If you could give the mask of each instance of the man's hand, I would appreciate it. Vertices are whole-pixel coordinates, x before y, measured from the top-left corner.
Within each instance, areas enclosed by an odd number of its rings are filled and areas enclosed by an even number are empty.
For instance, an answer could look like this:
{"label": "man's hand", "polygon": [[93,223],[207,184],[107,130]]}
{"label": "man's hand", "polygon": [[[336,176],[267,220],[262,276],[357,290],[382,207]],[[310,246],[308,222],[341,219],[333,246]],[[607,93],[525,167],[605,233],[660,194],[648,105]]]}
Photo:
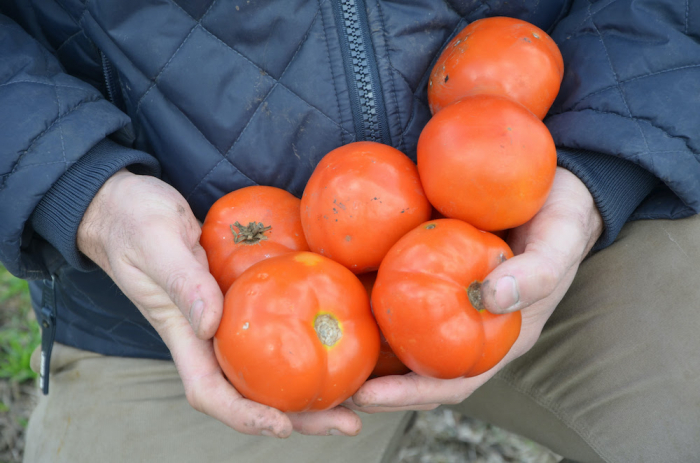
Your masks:
{"label": "man's hand", "polygon": [[225,378],[215,357],[211,339],[217,330],[223,310],[223,296],[218,285],[209,272],[205,252],[199,244],[200,226],[185,200],[175,189],[155,178],[135,175],[123,169],[109,179],[94,198],[78,228],[78,248],[106,272],[153,326],[169,348],[185,388],[187,399],[194,408],[217,419],[239,432],[288,438],[293,429],[306,434],[358,434],[361,426],[359,416],[341,406],[325,412],[288,414],[243,398]]}
{"label": "man's hand", "polygon": [[497,267],[486,279],[482,287],[482,300],[489,312],[500,313],[522,310],[523,321],[520,336],[506,357],[493,369],[477,377],[446,380],[423,377],[413,373],[402,376],[383,377],[368,381],[346,404],[350,407],[372,413],[388,411],[433,409],[441,404],[455,404],[461,402],[505,365],[529,350],[537,340],[545,323],[570,286],[580,264],[602,232],[602,220],[589,192],[583,183],[569,171],[558,167],[552,190],[544,206],[531,221],[509,232],[508,240],[515,256]]}

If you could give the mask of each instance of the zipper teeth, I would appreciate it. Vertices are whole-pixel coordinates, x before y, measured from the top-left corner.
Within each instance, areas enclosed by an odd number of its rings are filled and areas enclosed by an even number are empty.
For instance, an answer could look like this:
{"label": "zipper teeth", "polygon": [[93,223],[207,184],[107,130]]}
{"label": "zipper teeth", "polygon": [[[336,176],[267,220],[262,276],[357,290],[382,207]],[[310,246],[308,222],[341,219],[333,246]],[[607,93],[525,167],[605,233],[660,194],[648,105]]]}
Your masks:
{"label": "zipper teeth", "polygon": [[361,29],[355,0],[344,0],[341,4],[347,39],[352,60],[352,64],[360,103],[360,107],[365,134],[364,140],[382,141],[382,135],[372,86],[371,73]]}
{"label": "zipper teeth", "polygon": [[102,52],[101,54],[103,73],[106,88],[110,102],[114,103],[114,96],[112,86],[112,71],[104,54]]}

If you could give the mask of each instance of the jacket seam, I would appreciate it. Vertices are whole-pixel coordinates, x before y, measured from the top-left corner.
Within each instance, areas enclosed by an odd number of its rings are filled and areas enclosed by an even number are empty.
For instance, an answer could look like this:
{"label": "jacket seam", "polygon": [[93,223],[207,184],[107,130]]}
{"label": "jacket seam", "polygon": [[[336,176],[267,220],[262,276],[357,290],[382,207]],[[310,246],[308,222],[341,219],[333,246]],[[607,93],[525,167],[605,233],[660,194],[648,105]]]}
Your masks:
{"label": "jacket seam", "polygon": [[[65,145],[64,136],[61,119],[59,117],[58,122],[59,133],[61,144],[62,152],[62,156],[64,164],[64,173],[65,171],[65,165],[67,162]],[[61,108],[61,102],[58,90],[55,85],[53,87],[56,98],[57,109],[57,113],[60,114]]]}
{"label": "jacket seam", "polygon": [[22,83],[27,83],[41,85],[49,86],[53,87],[70,89],[82,91],[84,93],[89,94],[90,92],[86,89],[74,86],[70,86],[59,84],[50,83],[32,80],[17,80],[15,81],[7,82],[3,84],[0,84],[0,87],[8,86],[10,85]]}
{"label": "jacket seam", "polygon": [[73,39],[81,33],[83,32],[79,25],[79,29],[78,31],[74,33],[62,42],[56,49],[56,53],[58,54],[63,47],[71,40]]}
{"label": "jacket seam", "polygon": [[[610,115],[632,120],[636,123],[638,123],[639,118],[609,111],[605,111],[592,108],[583,108],[581,109],[577,109],[555,114],[548,117],[548,120],[569,114],[589,111],[600,114]],[[646,119],[640,119],[642,120],[650,125],[666,134],[671,139],[682,141],[687,146],[687,151],[681,150],[674,150],[648,151],[648,154],[653,154],[671,152],[689,152],[693,154],[696,159],[700,162],[700,159],[687,144],[683,137],[671,135],[665,129],[654,124],[650,121]]]}
{"label": "jacket seam", "polygon": [[[255,183],[255,182],[242,172],[232,163],[226,157],[202,132],[193,122],[178,106],[173,103],[172,107],[176,109],[200,135],[204,140],[207,143],[212,147],[214,151],[218,153],[223,159],[230,163],[232,167],[247,178],[252,182]],[[160,92],[163,97],[172,103],[172,102],[164,93]],[[187,199],[193,193],[191,192],[187,194]],[[214,169],[221,162],[218,162],[212,169]],[[207,176],[212,171],[210,170],[203,178]],[[198,183],[198,186],[201,181],[201,179]],[[161,90],[157,88],[158,92]]]}
{"label": "jacket seam", "polygon": [[[390,92],[393,97],[396,108],[396,112],[400,128],[398,145],[401,152],[405,151],[404,129],[400,108],[396,91],[395,76],[392,70],[396,70],[392,63],[391,52],[390,54],[389,43],[387,36],[384,15],[380,2],[377,2],[377,10],[381,26],[384,39],[387,60],[390,72],[389,78],[390,84]],[[413,100],[411,100],[411,110],[413,105]],[[410,91],[411,89],[410,84],[408,86]]]}
{"label": "jacket seam", "polygon": [[[587,99],[601,93],[614,89],[619,85],[626,84],[634,81],[643,79],[670,72],[673,72],[687,69],[700,67],[700,64],[694,64],[690,65],[686,65],[654,72],[618,81],[618,84],[610,85],[590,93],[580,98],[569,106],[569,107],[573,108],[580,104]],[[554,113],[550,113],[554,115],[562,113],[567,111],[563,110],[559,112]]]}
{"label": "jacket seam", "polygon": [[[135,113],[138,114],[143,100],[156,85],[158,80],[162,74],[167,68],[172,61],[180,50],[185,44],[191,36],[194,31],[200,24],[198,21],[190,30],[186,37],[183,40],[178,47],[173,53],[168,60],[159,71],[152,81],[148,88],[144,93],[138,100],[135,109]],[[207,13],[216,2],[216,0],[214,0],[207,11]],[[206,11],[202,17],[202,18],[206,15]]]}
{"label": "jacket seam", "polygon": [[226,162],[234,169],[244,177],[252,183],[257,185],[258,183],[239,170],[227,157],[223,156],[200,180],[192,189],[190,192],[185,198],[187,201],[193,195],[204,182],[207,179],[211,176],[214,171],[218,168],[221,163]]}
{"label": "jacket seam", "polygon": [[577,25],[572,28],[572,30],[577,30],[590,19],[592,20],[593,15],[596,15],[616,2],[618,0],[611,0],[610,2],[602,6],[595,11],[592,11],[590,1],[589,4],[588,13],[586,17],[581,20]]}
{"label": "jacket seam", "polygon": [[61,119],[66,117],[80,108],[85,104],[94,103],[101,101],[101,98],[92,98],[94,99],[83,100],[64,114],[60,114],[60,107],[58,117],[45,129],[31,140],[27,148],[21,151],[20,154],[16,160],[11,171],[1,175],[0,176],[3,180],[0,184],[0,192],[5,188],[7,180],[18,168],[19,164],[26,154],[33,148],[34,144],[57,124]]}
{"label": "jacket seam", "polygon": [[[270,74],[234,48],[222,40],[212,32],[202,25],[199,26],[216,40],[258,69],[263,72],[276,82],[276,84],[284,88],[308,106],[312,108],[340,129],[346,133],[351,134],[348,130],[344,128],[337,122],[318,108],[311,104],[291,89],[277,79],[271,76]],[[291,62],[287,64],[287,68],[291,63]],[[281,80],[283,74],[279,76]]]}
{"label": "jacket seam", "polygon": [[[616,82],[618,91],[629,116],[635,123],[641,135],[648,152],[650,152],[650,148],[645,134],[638,120],[633,117],[625,95],[620,84],[618,76],[611,59],[606,45],[603,36],[595,22],[591,9],[593,5],[591,0],[588,0],[588,9],[591,19],[591,23],[595,29],[605,53],[607,59],[613,76]],[[654,164],[654,156],[649,156],[651,167],[653,171],[657,171]]]}
{"label": "jacket seam", "polygon": [[[276,82],[276,84],[284,88],[308,106],[316,111],[347,134],[352,134],[337,122],[318,108],[311,104],[288,87],[279,81],[280,80],[298,52],[311,31],[311,27],[314,23],[321,10],[319,1],[319,9],[316,14],[300,45],[297,49],[287,65],[278,79],[274,77],[268,72],[252,61],[243,54],[225,42],[201,23],[202,20],[209,10],[203,14],[195,28],[198,26],[215,40],[235,53],[257,69],[263,72]],[[196,19],[174,2],[173,3],[192,19]],[[212,4],[209,8],[213,6]]]}
{"label": "jacket seam", "polygon": [[[322,25],[324,32],[326,48],[326,55],[328,62],[329,70],[331,73],[332,78],[331,79],[334,91],[334,94],[337,112],[338,120],[342,122],[342,116],[340,107],[340,103],[338,93],[337,83],[335,77],[333,73],[333,66],[331,60],[330,53],[329,38],[329,34],[327,30],[327,26],[322,11],[321,16]],[[341,142],[346,145],[346,132],[341,130]],[[320,12],[322,8],[322,4],[327,2],[325,1],[318,0]],[[342,129],[342,126],[338,126]]]}

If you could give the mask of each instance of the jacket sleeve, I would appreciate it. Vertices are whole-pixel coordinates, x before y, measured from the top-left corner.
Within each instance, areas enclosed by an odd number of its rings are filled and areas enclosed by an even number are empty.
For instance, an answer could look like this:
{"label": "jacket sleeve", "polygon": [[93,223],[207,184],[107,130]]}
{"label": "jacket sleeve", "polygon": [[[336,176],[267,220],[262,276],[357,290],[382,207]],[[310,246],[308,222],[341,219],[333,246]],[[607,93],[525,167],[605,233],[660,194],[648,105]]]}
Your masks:
{"label": "jacket sleeve", "polygon": [[[568,13],[550,33],[564,56],[565,72],[560,93],[545,121],[558,147],[559,164],[575,173],[589,188],[603,217],[605,229],[596,247],[601,248],[611,244],[626,221],[631,218],[677,218],[700,212],[700,110],[700,7],[692,2],[637,0],[574,0]],[[651,190],[659,193],[660,200],[650,201]]]}
{"label": "jacket sleeve", "polygon": [[107,137],[129,124],[129,118],[110,103],[94,87],[64,73],[57,59],[9,18],[0,16],[0,260],[11,273],[26,279],[46,278],[52,261],[58,261],[61,257],[78,268],[89,270],[95,266],[77,251],[75,240],[77,228],[84,212],[100,186],[119,169],[127,167],[144,174],[159,174],[158,162],[148,154],[122,147]]}

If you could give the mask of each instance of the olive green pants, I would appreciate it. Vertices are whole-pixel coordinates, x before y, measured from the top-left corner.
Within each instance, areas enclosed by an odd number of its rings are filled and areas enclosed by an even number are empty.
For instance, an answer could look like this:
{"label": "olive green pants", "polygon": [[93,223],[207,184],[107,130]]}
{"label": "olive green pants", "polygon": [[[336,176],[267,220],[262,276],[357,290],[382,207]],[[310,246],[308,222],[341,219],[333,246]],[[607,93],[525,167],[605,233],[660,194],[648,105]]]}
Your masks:
{"label": "olive green pants", "polygon": [[[650,463],[700,462],[700,216],[678,221],[644,221],[627,224],[615,244],[585,260],[566,298],[555,311],[534,349],[507,367],[455,409],[516,432],[544,444],[568,460],[582,462]],[[94,462],[362,462],[390,461],[410,415],[406,413],[363,415],[363,430],[359,437],[310,437],[295,435],[285,441],[241,435],[189,407],[173,363],[165,361],[106,357],[57,344],[52,361],[51,393],[41,400],[29,423],[25,463]]]}

